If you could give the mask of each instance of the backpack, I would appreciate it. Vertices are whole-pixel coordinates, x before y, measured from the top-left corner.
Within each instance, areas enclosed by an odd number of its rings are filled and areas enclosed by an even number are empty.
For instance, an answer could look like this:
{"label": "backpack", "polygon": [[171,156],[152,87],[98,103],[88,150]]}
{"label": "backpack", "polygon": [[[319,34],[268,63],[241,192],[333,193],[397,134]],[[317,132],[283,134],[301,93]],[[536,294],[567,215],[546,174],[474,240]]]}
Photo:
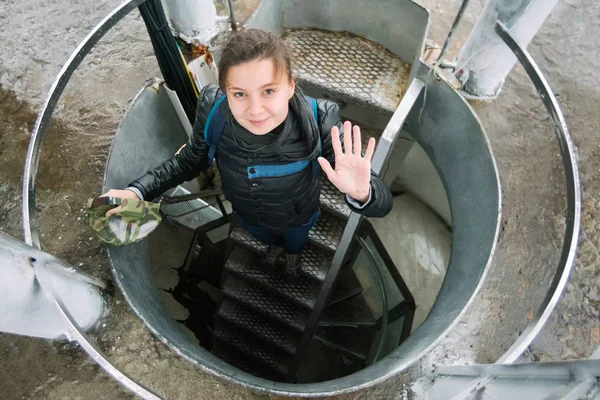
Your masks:
{"label": "backpack", "polygon": [[[209,147],[208,155],[209,163],[211,167],[217,150],[217,146],[225,126],[225,120],[220,107],[227,96],[223,95],[214,104],[209,114],[204,127],[204,138]],[[285,168],[285,175],[299,171],[307,166],[310,161],[300,161],[289,164],[283,165],[281,167]],[[312,111],[316,122],[318,126],[317,103],[315,99],[308,96],[304,96],[305,99]],[[322,154],[320,134],[318,143],[319,149],[318,157]],[[269,171],[265,171],[266,175],[263,176],[275,176],[277,175],[270,175],[278,172]],[[318,167],[319,165],[315,158],[314,161]],[[279,171],[281,168],[274,167]]]}

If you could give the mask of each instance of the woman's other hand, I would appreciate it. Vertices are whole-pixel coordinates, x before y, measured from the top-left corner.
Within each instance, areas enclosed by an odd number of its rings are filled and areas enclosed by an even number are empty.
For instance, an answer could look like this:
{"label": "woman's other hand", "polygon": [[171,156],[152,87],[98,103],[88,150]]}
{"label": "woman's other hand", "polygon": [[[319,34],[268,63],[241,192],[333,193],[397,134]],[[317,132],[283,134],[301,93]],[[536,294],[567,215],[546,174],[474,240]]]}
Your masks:
{"label": "woman's other hand", "polygon": [[[111,189],[106,193],[99,197],[112,197],[124,199],[131,199],[140,200],[138,196],[134,192],[130,190],[123,190]],[[106,212],[105,215],[107,217],[120,211],[122,207],[120,205]]]}
{"label": "woman's other hand", "polygon": [[371,161],[375,147],[375,139],[370,137],[364,157],[362,155],[362,145],[360,127],[356,125],[353,127],[350,121],[344,122],[344,151],[339,137],[339,130],[335,125],[331,131],[331,141],[335,156],[335,171],[331,166],[331,164],[324,158],[320,156],[318,160],[323,170],[327,175],[328,179],[343,193],[348,195],[359,202],[364,203],[368,200],[370,191],[371,167]]}

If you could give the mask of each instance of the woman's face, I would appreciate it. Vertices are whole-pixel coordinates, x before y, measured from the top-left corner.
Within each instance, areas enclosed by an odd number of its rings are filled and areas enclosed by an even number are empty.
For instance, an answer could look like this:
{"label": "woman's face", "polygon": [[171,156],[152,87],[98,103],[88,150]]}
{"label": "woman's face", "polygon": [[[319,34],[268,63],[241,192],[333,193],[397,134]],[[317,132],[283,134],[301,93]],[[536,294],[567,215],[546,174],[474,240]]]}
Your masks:
{"label": "woman's face", "polygon": [[253,134],[264,135],[278,126],[286,119],[289,108],[289,101],[294,92],[295,86],[294,81],[289,81],[286,73],[276,74],[275,64],[271,58],[261,60],[254,60],[231,67],[228,72],[226,93],[230,109],[237,122]]}

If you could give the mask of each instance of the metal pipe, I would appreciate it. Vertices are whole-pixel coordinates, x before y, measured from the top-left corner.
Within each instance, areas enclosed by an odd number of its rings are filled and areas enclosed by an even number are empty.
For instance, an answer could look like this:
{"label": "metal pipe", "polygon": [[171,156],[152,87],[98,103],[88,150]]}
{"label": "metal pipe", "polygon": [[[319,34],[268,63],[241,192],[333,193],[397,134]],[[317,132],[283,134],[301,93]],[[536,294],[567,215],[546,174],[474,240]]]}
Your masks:
{"label": "metal pipe", "polygon": [[434,67],[438,65],[438,63],[442,60],[446,53],[456,30],[469,3],[469,0],[463,0],[463,1],[458,11],[452,26],[445,41],[443,45],[439,56],[434,64]]}
{"label": "metal pipe", "polygon": [[205,44],[215,37],[219,32],[218,22],[223,20],[230,21],[229,17],[221,19],[217,15],[216,9],[213,0],[162,0],[163,8],[168,16],[168,20],[174,35],[179,37],[188,43],[197,42]]}
{"label": "metal pipe", "polygon": [[49,339],[60,339],[64,338],[66,328],[56,314],[51,304],[40,291],[39,284],[31,267],[32,264],[43,266],[47,275],[59,292],[66,295],[65,301],[78,325],[84,330],[88,330],[95,326],[107,309],[99,288],[107,288],[104,282],[79,272],[66,262],[25,244],[9,235],[0,232],[0,264],[2,268],[2,278],[0,282],[0,307],[2,311],[0,319],[0,331],[9,333]]}
{"label": "metal pipe", "polygon": [[44,293],[51,302],[59,316],[63,321],[68,330],[67,334],[70,340],[76,340],[85,352],[107,372],[111,376],[133,393],[146,400],[161,400],[163,399],[149,389],[136,382],[113,365],[102,352],[79,327],[77,323],[62,300],[61,296],[55,290],[48,272],[38,264],[33,266],[34,271],[37,278]]}
{"label": "metal pipe", "polygon": [[497,19],[503,22],[512,30],[514,36],[522,46],[527,46],[544,22],[556,4],[559,0],[488,0],[473,30],[458,57],[457,62],[458,66],[455,73],[462,84],[463,94],[473,99],[492,98],[498,95],[506,77],[517,61],[513,53],[505,45],[493,29]]}
{"label": "metal pipe", "polygon": [[230,20],[232,30],[234,31],[238,30],[237,22],[235,18],[233,4],[232,5],[232,0],[227,0],[228,4],[229,12],[230,13],[229,18],[229,22]]}

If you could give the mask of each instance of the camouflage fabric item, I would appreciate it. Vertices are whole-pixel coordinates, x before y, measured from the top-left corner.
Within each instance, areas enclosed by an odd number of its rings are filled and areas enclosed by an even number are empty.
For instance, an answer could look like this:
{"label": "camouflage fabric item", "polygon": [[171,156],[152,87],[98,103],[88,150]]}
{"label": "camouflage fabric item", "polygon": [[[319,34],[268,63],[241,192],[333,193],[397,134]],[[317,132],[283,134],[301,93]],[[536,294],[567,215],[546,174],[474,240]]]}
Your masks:
{"label": "camouflage fabric item", "polygon": [[[122,246],[136,242],[144,238],[158,226],[162,219],[160,213],[160,204],[140,200],[128,199],[122,199],[114,197],[98,197],[89,201],[88,206],[88,216],[90,225],[100,239],[109,244],[116,246]],[[123,208],[117,213],[105,218],[105,213],[112,208],[119,206],[120,204]]]}

